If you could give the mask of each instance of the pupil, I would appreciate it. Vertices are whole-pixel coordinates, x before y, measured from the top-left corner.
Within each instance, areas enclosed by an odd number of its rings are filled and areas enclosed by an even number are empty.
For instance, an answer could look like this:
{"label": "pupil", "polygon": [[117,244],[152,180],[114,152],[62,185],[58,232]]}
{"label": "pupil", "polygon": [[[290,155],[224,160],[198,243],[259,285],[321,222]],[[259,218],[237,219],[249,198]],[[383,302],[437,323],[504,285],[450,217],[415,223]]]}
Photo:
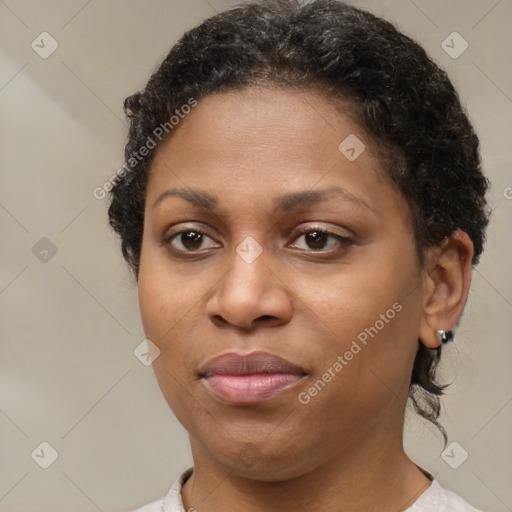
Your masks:
{"label": "pupil", "polygon": [[[201,246],[202,240],[202,233],[191,231],[182,234],[181,237],[182,244],[189,249],[197,249]],[[306,234],[306,241],[309,246],[313,249],[321,249],[325,246],[326,238],[326,234],[322,232],[318,231],[312,231],[307,233]]]}
{"label": "pupil", "polygon": [[194,232],[195,231],[191,231],[182,234],[181,237],[182,244],[189,249],[195,249],[199,248],[202,242],[202,233]]}
{"label": "pupil", "polygon": [[314,249],[321,249],[325,246],[325,242],[326,234],[319,231],[312,231],[306,234],[306,241],[309,246]]}

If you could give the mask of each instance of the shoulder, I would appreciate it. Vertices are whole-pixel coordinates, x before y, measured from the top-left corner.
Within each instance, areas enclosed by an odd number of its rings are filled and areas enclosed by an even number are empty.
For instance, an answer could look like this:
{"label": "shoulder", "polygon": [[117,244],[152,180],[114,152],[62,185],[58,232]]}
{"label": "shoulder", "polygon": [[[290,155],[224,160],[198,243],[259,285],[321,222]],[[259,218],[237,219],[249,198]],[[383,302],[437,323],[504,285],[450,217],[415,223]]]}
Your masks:
{"label": "shoulder", "polygon": [[181,489],[192,473],[193,468],[189,468],[181,474],[174,482],[166,497],[152,502],[130,512],[186,512],[181,497]]}
{"label": "shoulder", "polygon": [[181,495],[181,490],[185,481],[189,478],[192,473],[192,468],[189,468],[178,477],[173,484],[166,497],[159,499],[130,512],[185,512]]}
{"label": "shoulder", "polygon": [[165,509],[163,509],[164,503],[164,499],[159,499],[161,500],[158,500],[143,506],[137,509],[132,511],[133,512],[161,512]]}
{"label": "shoulder", "polygon": [[431,485],[406,512],[482,512],[469,504],[462,498],[453,492],[445,489],[441,486],[437,480],[433,480]]}

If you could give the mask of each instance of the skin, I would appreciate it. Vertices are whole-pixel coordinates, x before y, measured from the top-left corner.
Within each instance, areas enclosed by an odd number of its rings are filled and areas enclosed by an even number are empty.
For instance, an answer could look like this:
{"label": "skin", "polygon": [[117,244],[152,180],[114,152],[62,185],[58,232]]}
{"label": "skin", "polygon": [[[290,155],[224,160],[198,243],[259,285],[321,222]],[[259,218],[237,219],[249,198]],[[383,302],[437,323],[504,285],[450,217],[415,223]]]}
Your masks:
{"label": "skin", "polygon": [[[439,345],[436,330],[453,328],[466,302],[471,278],[472,243],[460,230],[426,254],[424,267],[419,266],[412,229],[411,213],[404,199],[383,172],[370,137],[351,118],[340,113],[319,92],[251,87],[238,91],[206,96],[158,149],[148,181],[144,231],[139,278],[139,299],[145,334],[162,351],[153,365],[161,390],[173,412],[189,433],[195,470],[181,491],[186,511],[192,506],[200,512],[297,510],[320,511],[397,511],[405,509],[429,486],[429,480],[402,450],[402,433],[404,410],[418,338],[431,349]],[[305,369],[308,375],[296,385],[268,401],[250,406],[231,406],[212,396],[198,375],[199,368],[214,357],[227,352],[247,353],[260,350],[282,357]],[[374,324],[397,302],[402,308],[307,405],[298,400],[350,347],[359,334]],[[343,188],[347,197],[331,194],[316,204],[305,204],[292,211],[274,210],[274,200],[287,193],[329,188]],[[156,201],[166,191],[173,188],[200,190],[218,198],[215,211],[198,207],[175,195]],[[349,161],[337,147],[350,134],[355,134],[367,147],[355,161]],[[253,263],[247,263],[235,250],[250,235],[264,251]],[[313,242],[297,230],[320,228],[351,240],[343,245],[331,236]],[[175,234],[196,228],[208,233],[194,245]]]}

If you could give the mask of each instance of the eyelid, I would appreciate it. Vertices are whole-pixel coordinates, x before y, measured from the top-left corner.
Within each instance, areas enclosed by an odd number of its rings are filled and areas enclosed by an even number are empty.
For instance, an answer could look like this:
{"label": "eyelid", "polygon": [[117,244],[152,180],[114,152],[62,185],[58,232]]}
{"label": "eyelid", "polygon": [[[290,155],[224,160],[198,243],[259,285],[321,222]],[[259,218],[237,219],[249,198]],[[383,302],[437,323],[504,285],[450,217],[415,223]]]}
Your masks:
{"label": "eyelid", "polygon": [[307,253],[316,254],[321,257],[323,254],[324,256],[345,250],[354,243],[353,237],[344,236],[323,226],[308,226],[301,229],[293,235],[292,246],[296,244],[296,242],[301,236],[311,232],[319,232],[325,235],[329,239],[334,239],[336,242],[338,247],[331,249],[299,249]]}
{"label": "eyelid", "polygon": [[166,232],[163,236],[159,245],[164,246],[168,244],[176,237],[181,234],[186,232],[193,231],[201,234],[207,236],[213,240],[213,238],[206,230],[202,228],[197,225],[186,225],[179,228],[178,230],[170,232]]}
{"label": "eyelid", "polygon": [[314,224],[310,225],[297,228],[292,234],[295,238],[305,233],[313,231],[318,231],[342,240],[353,240],[355,236],[350,230],[345,230],[348,231],[346,235],[339,233],[335,230],[328,227],[324,225],[318,224]]}
{"label": "eyelid", "polygon": [[[345,236],[325,226],[318,224],[314,224],[297,228],[290,236],[292,237],[292,242],[296,241],[300,236],[313,231],[317,231],[323,233],[328,237],[336,239],[339,245],[343,247],[350,245],[354,242],[352,235]],[[180,227],[178,230],[165,234],[160,244],[162,246],[168,245],[178,236],[184,233],[192,231],[204,235],[217,243],[215,239],[204,229],[196,225],[186,225]],[[321,249],[317,250],[310,249],[310,252],[321,254],[336,252],[336,249],[326,250]],[[174,248],[173,251],[184,254],[187,253],[191,254],[195,253],[199,253],[205,249],[200,249],[189,251],[184,251]],[[302,249],[303,251],[307,251],[306,249]]]}

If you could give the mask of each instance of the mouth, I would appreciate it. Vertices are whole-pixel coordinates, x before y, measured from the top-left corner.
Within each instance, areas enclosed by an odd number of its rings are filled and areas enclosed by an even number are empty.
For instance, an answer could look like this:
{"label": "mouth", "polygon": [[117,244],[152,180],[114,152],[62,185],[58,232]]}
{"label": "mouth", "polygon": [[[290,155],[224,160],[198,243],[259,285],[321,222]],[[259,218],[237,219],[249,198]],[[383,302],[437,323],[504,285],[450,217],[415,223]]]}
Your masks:
{"label": "mouth", "polygon": [[199,376],[209,392],[222,401],[234,405],[243,405],[254,404],[269,400],[289,389],[303,379],[307,374],[303,369],[282,358],[263,352],[254,352],[244,355],[233,353],[227,353],[217,357],[208,362],[200,372]]}

